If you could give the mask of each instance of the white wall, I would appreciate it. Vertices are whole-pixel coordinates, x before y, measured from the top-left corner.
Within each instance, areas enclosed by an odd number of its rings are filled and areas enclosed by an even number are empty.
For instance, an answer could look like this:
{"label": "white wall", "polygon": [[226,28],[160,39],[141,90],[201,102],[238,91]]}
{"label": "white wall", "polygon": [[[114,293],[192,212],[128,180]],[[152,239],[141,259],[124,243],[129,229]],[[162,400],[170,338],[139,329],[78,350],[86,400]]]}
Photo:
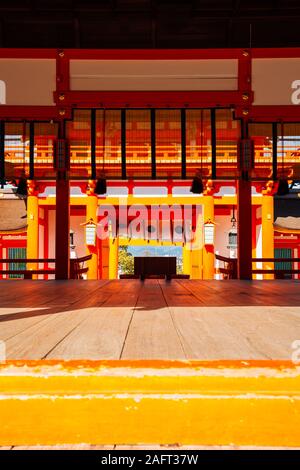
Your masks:
{"label": "white wall", "polygon": [[55,258],[55,213],[55,209],[52,209],[48,211],[48,231],[49,229],[48,238],[48,246],[49,258]]}
{"label": "white wall", "polygon": [[[86,249],[84,235],[84,227],[80,224],[85,223],[86,219],[85,216],[72,215],[70,218],[70,228],[75,232],[74,237],[74,243],[76,247],[77,257],[86,256]],[[55,210],[49,210],[49,258],[55,257]]]}
{"label": "white wall", "polygon": [[[50,209],[48,212],[48,257],[51,258],[55,258],[55,213],[56,213],[55,209]],[[54,266],[56,265],[52,264],[48,266],[52,268],[56,267]],[[54,279],[54,276],[49,276],[49,279]]]}
{"label": "white wall", "polygon": [[74,235],[74,240],[75,250],[77,254],[78,258],[86,255],[87,254],[85,242],[85,237],[84,228],[81,224],[86,222],[86,218],[87,217],[83,216],[72,215],[70,218],[70,228],[75,232]]}
{"label": "white wall", "polygon": [[230,219],[231,219],[232,215],[215,215],[215,221],[216,225],[215,230],[216,235],[215,238],[215,252],[218,251],[220,255],[227,257],[230,255],[230,250],[227,248],[228,244],[228,234],[232,226]]}

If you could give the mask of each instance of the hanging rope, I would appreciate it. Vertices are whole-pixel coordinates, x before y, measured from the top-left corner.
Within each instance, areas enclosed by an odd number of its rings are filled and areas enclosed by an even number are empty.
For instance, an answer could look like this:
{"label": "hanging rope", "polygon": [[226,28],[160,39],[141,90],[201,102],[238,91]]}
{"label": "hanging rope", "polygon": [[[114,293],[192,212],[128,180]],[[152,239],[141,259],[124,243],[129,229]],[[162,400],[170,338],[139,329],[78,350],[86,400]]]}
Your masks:
{"label": "hanging rope", "polygon": [[281,177],[282,177],[286,176],[284,174],[284,125],[282,121],[281,123],[281,154],[282,152],[281,161]]}
{"label": "hanging rope", "polygon": [[26,121],[23,121],[22,131],[23,149],[23,171],[25,174],[26,164]]}
{"label": "hanging rope", "polygon": [[281,133],[280,131],[281,137],[281,173],[279,176],[279,182],[277,191],[277,195],[280,196],[284,196],[288,194],[289,192],[289,187],[287,175],[284,174],[284,126],[282,121],[281,123]]}
{"label": "hanging rope", "polygon": [[103,137],[103,152],[102,167],[102,171],[104,174],[105,168],[105,137],[106,119],[106,110],[104,107],[103,112],[103,127],[102,131]]}

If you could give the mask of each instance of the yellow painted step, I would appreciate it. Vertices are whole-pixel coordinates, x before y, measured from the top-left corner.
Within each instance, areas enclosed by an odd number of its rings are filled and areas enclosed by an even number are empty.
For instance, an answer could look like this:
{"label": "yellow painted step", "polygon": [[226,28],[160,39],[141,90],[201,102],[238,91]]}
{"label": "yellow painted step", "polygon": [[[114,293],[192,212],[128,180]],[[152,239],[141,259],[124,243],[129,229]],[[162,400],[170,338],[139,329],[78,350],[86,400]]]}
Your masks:
{"label": "yellow painted step", "polygon": [[28,362],[11,361],[0,366],[0,445],[46,445],[86,443],[91,444],[168,444],[193,445],[300,446],[300,368],[289,362],[263,361],[182,362],[170,361],[148,361],[54,362],[50,361]]}

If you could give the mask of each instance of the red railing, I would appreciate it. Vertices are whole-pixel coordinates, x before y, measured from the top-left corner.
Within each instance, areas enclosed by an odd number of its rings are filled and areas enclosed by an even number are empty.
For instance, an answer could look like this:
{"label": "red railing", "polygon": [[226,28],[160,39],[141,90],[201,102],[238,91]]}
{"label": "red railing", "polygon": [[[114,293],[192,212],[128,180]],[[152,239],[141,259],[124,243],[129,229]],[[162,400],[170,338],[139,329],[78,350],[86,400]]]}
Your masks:
{"label": "red railing", "polygon": [[[47,267],[47,268],[31,268],[27,266],[31,264],[55,264],[56,260],[52,258],[46,259],[33,259],[11,258],[9,259],[0,259],[0,265],[7,264],[19,264],[26,265],[26,268],[24,269],[0,269],[0,275],[20,275],[24,276],[24,279],[32,279],[33,275],[56,275],[56,269]],[[91,254],[84,257],[73,259],[70,260],[70,279],[81,279],[83,274],[88,272],[88,267],[84,266],[84,263],[92,258]]]}
{"label": "red railing", "polygon": [[[274,274],[276,279],[284,279],[286,274],[298,274],[300,273],[300,269],[287,268],[281,269],[283,268],[276,268],[274,267],[273,269],[257,268],[259,269],[256,268],[252,270],[253,274]],[[293,263],[298,263],[300,262],[300,258],[254,258],[252,259],[253,263],[270,263],[272,264],[276,262],[277,263],[289,263],[293,266]]]}
{"label": "red railing", "polygon": [[84,263],[92,259],[92,254],[90,254],[80,258],[71,259],[70,262],[70,278],[73,279],[80,279],[82,278],[82,274],[87,273],[89,268],[84,266]]}
{"label": "red railing", "polygon": [[218,268],[218,272],[224,274],[226,279],[237,279],[237,259],[233,258],[230,258],[219,255],[215,255],[216,259],[224,263],[223,267]]}
{"label": "red railing", "polygon": [[[221,273],[225,275],[227,279],[237,279],[237,258],[230,258],[219,255],[215,255],[216,259],[224,263],[223,267],[218,268],[219,273]],[[273,269],[257,268],[252,269],[252,274],[274,274],[275,279],[284,279],[286,274],[300,274],[300,269],[288,268],[274,268]],[[300,258],[253,258],[251,263],[292,263],[300,263]]]}

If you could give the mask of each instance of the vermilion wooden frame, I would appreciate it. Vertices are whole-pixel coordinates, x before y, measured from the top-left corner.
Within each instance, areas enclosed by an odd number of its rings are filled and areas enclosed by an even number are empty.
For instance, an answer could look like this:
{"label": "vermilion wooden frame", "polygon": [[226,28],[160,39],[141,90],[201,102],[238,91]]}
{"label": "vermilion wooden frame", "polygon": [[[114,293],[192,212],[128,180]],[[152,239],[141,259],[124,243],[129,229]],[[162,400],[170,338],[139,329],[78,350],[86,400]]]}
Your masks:
{"label": "vermilion wooden frame", "polygon": [[[294,105],[288,106],[252,106],[253,96],[251,85],[251,63],[253,58],[283,58],[300,57],[300,48],[279,48],[275,49],[174,49],[145,50],[141,49],[115,50],[94,49],[90,50],[84,49],[0,49],[0,58],[56,59],[56,89],[54,91],[55,106],[0,106],[0,118],[10,120],[16,119],[37,120],[63,120],[71,117],[71,108],[84,106],[93,107],[178,107],[219,107],[230,106],[235,108],[237,117],[242,117],[246,120],[250,119],[256,121],[272,121],[276,120],[295,121],[300,120],[300,108]],[[81,60],[97,59],[126,60],[174,59],[178,60],[209,59],[238,59],[238,91],[232,91],[158,92],[141,91],[133,92],[122,91],[112,92],[70,91],[69,69],[70,61],[74,59]]]}
{"label": "vermilion wooden frame", "polygon": [[287,58],[300,57],[300,47],[289,48],[259,48],[245,49],[239,48],[213,49],[54,49],[50,48],[46,49],[24,48],[4,48],[0,49],[0,58],[56,58],[58,53],[63,52],[64,56],[67,60],[74,59],[88,60],[92,59],[139,60],[162,59],[174,59],[178,60],[187,59],[239,59],[246,51],[253,58]]}
{"label": "vermilion wooden frame", "polygon": [[[104,50],[8,49],[0,49],[0,58],[11,58],[52,59],[56,60],[56,86],[53,106],[0,106],[0,119],[49,120],[59,120],[63,124],[64,120],[71,117],[73,108],[80,107],[122,107],[151,107],[155,108],[168,107],[180,108],[189,107],[231,107],[235,109],[236,117],[242,117],[245,124],[241,127],[246,131],[246,123],[249,119],[273,122],[275,120],[300,121],[300,108],[296,106],[253,106],[253,95],[251,83],[251,72],[252,58],[273,58],[300,57],[300,48],[289,48],[287,49],[250,49],[164,50]],[[96,59],[126,60],[174,59],[178,61],[190,59],[234,59],[238,61],[238,91],[174,92],[145,92],[141,91],[133,92],[122,91],[114,92],[98,92],[70,90],[70,61],[73,59],[81,60]],[[68,213],[69,195],[69,186],[62,180],[58,180],[56,200],[57,208],[56,215],[58,221],[60,214],[64,223],[57,232],[56,237],[61,243],[56,245],[57,270],[58,278],[68,278],[69,254],[69,217]],[[240,212],[239,233],[243,241],[243,246],[240,250],[239,257],[240,274],[242,278],[251,278],[251,251],[252,247],[251,212],[251,185],[244,182],[244,187],[238,189],[239,199],[247,205]],[[60,234],[64,235],[63,241]]]}
{"label": "vermilion wooden frame", "polygon": [[[242,107],[244,103],[241,91],[211,91],[207,92],[201,91],[178,92],[174,91],[145,91],[141,92],[129,91],[124,92],[120,91],[107,91],[103,92],[95,91],[68,91],[64,93],[64,105],[67,107],[86,107],[109,108],[182,108],[189,107],[193,108],[204,107]],[[56,103],[59,105],[59,93],[54,93]]]}

